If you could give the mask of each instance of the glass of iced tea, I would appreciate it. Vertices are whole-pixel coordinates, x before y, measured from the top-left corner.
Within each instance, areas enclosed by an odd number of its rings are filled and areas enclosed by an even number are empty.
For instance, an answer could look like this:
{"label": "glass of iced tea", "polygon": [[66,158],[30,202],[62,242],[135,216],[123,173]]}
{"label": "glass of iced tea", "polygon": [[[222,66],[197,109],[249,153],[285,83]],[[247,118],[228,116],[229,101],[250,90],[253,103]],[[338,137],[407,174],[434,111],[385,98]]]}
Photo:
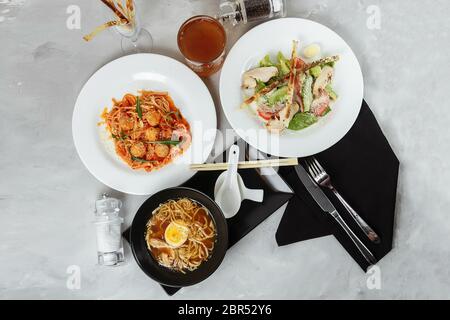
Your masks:
{"label": "glass of iced tea", "polygon": [[219,21],[212,17],[204,15],[199,15],[191,18],[183,23],[179,30],[177,39],[179,48],[186,60],[188,66],[201,77],[207,77],[217,72],[222,67],[225,56],[226,34],[225,29]]}

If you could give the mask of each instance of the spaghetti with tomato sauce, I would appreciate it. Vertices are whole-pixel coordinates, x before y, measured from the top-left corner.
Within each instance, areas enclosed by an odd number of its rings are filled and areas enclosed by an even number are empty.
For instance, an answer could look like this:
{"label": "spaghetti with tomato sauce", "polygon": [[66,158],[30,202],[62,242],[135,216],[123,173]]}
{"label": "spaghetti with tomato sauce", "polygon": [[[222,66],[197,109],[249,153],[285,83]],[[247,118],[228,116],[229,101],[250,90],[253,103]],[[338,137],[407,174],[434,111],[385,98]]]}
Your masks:
{"label": "spaghetti with tomato sauce", "polygon": [[120,101],[113,99],[113,106],[111,110],[105,109],[102,115],[107,130],[114,141],[116,153],[133,169],[143,169],[149,172],[162,167],[166,165],[189,148],[191,140],[190,126],[167,92],[160,92],[141,90],[137,96],[127,92]]}

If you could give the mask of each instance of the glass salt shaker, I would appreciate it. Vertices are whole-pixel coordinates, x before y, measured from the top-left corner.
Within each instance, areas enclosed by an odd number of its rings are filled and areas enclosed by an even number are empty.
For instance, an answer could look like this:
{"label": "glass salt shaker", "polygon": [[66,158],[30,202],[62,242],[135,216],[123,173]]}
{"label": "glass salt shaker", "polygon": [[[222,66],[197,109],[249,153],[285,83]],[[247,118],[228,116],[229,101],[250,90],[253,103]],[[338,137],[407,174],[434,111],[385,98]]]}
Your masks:
{"label": "glass salt shaker", "polygon": [[230,23],[234,26],[241,23],[246,24],[247,22],[251,22],[259,20],[269,19],[279,17],[285,17],[287,12],[286,0],[222,0],[220,6],[218,18],[224,23]]}
{"label": "glass salt shaker", "polygon": [[97,245],[98,265],[115,266],[124,262],[124,257],[123,244],[121,234],[121,224],[123,223],[123,219],[118,215],[122,206],[122,202],[117,199],[109,197],[107,194],[103,194],[101,198],[95,202],[95,221],[97,241]]}

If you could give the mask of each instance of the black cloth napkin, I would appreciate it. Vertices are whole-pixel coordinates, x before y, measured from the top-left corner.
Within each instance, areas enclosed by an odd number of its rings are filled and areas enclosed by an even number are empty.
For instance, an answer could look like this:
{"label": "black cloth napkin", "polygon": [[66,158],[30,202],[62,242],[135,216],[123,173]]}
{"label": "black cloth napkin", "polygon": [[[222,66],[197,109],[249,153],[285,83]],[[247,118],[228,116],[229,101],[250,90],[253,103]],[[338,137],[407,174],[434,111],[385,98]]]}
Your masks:
{"label": "black cloth napkin", "polygon": [[[242,203],[239,211],[234,217],[227,219],[229,236],[229,248],[235,244],[278,209],[292,198],[293,194],[289,193],[275,191],[266,183],[255,169],[249,169],[238,171],[247,187],[251,189],[264,189],[264,198],[262,203],[245,200]],[[181,186],[192,188],[203,192],[214,199],[214,187],[218,176],[223,172],[219,171],[206,171],[196,173],[192,178]],[[181,288],[162,286],[168,295],[172,295],[179,291]],[[240,152],[243,153],[249,147],[244,143],[239,140]],[[215,162],[222,162],[227,159],[226,150],[222,155],[217,158]],[[123,234],[124,238],[128,240],[128,229]]]}
{"label": "black cloth napkin", "polygon": [[[354,125],[344,138],[332,147],[315,156],[330,175],[333,184],[346,200],[373,229],[377,232],[381,239],[381,244],[373,244],[365,235],[333,194],[328,190],[324,190],[342,217],[378,260],[385,256],[392,248],[393,231],[399,166],[399,161],[395,155],[365,100],[359,115]],[[280,175],[296,194],[290,201],[280,223],[276,235],[277,244],[282,246],[302,241],[333,234],[364,271],[368,268],[368,263],[342,229],[331,216],[323,212],[310,195],[297,176],[293,167],[282,167],[279,171]]]}

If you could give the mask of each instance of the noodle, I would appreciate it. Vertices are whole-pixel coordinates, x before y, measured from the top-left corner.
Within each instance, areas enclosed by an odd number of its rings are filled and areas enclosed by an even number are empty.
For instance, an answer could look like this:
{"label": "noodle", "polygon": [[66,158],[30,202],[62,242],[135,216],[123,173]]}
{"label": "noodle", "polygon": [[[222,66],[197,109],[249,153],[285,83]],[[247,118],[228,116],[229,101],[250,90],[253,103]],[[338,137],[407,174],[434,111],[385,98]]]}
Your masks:
{"label": "noodle", "polygon": [[[182,198],[175,200],[169,200],[159,206],[153,213],[152,217],[147,224],[145,238],[148,248],[156,260],[162,265],[169,268],[183,273],[197,269],[204,261],[208,260],[214,247],[216,235],[216,228],[207,209],[199,203],[188,198]],[[167,243],[168,240],[165,234],[170,225],[175,225],[181,233],[185,227],[187,234],[186,239],[175,246]]]}
{"label": "noodle", "polygon": [[105,110],[102,115],[107,130],[114,140],[116,152],[132,169],[143,169],[149,172],[170,163],[173,159],[184,152],[190,145],[191,141],[190,126],[173,102],[168,93],[142,90],[138,96],[127,94],[119,101],[113,99],[113,108],[109,111]]}

